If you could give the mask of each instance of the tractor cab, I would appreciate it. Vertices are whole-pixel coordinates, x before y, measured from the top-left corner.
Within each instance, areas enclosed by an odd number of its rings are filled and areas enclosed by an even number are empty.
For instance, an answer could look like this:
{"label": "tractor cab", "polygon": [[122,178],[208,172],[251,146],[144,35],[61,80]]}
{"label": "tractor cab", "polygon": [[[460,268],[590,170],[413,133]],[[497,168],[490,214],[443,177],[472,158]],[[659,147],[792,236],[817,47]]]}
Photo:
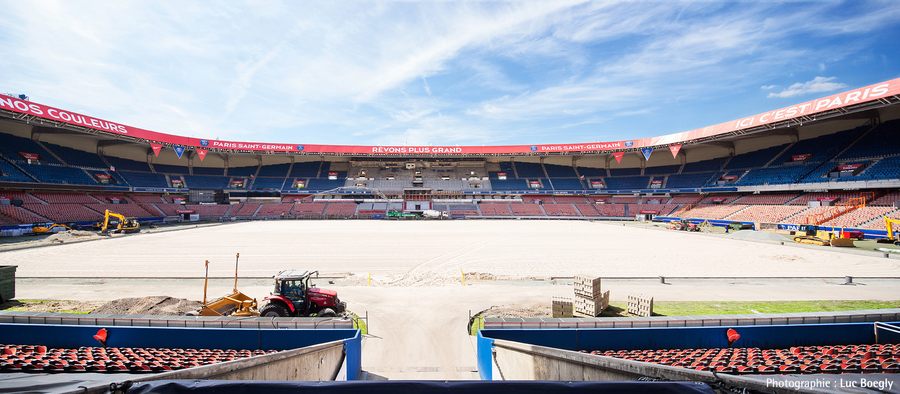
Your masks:
{"label": "tractor cab", "polygon": [[802,235],[814,237],[818,235],[819,228],[815,225],[800,225],[797,232],[798,235]]}
{"label": "tractor cab", "polygon": [[264,299],[269,302],[260,311],[260,316],[271,317],[300,316],[309,316],[330,317],[344,312],[347,305],[339,300],[336,291],[325,289],[321,289],[310,283],[312,276],[318,277],[318,271],[285,270],[274,276],[274,288],[272,293]]}

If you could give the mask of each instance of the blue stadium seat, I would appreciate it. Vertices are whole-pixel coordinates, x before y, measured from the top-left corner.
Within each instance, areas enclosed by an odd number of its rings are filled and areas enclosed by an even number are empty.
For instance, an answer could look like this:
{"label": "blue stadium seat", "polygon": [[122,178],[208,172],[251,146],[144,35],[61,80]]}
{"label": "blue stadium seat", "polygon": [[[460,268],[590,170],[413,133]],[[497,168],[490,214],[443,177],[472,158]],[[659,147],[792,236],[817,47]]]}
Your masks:
{"label": "blue stadium seat", "polygon": [[574,168],[570,166],[547,164],[543,164],[548,174],[552,178],[578,178]]}
{"label": "blue stadium seat", "polygon": [[[280,190],[286,182],[284,177],[277,178],[263,177],[257,177],[253,184],[253,190]],[[287,183],[292,183],[292,179],[289,179]],[[287,184],[287,188],[292,185]]]}
{"label": "blue stadium seat", "polygon": [[257,166],[249,166],[245,167],[228,167],[228,176],[240,176],[247,177],[255,175],[259,167]]}
{"label": "blue stadium seat", "polygon": [[789,165],[774,167],[752,169],[734,184],[737,185],[754,185],[777,184],[789,184],[796,183],[802,177],[814,169],[818,165],[814,164],[806,165]]}
{"label": "blue stadium seat", "polygon": [[606,188],[609,190],[623,190],[646,189],[649,187],[650,176],[632,176],[630,177],[608,177],[605,179],[606,183]]}
{"label": "blue stadium seat", "polygon": [[282,179],[288,175],[288,171],[290,167],[290,162],[285,164],[269,165],[262,166],[259,171],[258,176],[263,177],[281,177]]}
{"label": "blue stadium seat", "polygon": [[878,158],[896,154],[900,151],[900,138],[896,138],[900,133],[900,120],[894,120],[882,124],[878,126],[846,151],[840,155],[839,159],[844,160],[870,158]]}
{"label": "blue stadium seat", "polygon": [[51,154],[33,140],[8,134],[0,134],[3,138],[0,141],[0,154],[4,155],[7,159],[17,162],[26,162],[27,160],[22,157],[20,152],[34,153],[39,155],[39,162],[44,163],[48,163],[59,164],[59,161],[54,158]]}
{"label": "blue stadium seat", "polygon": [[717,171],[721,170],[722,166],[726,160],[726,158],[719,158],[713,159],[689,163],[686,163],[682,173],[699,172],[704,172]]}
{"label": "blue stadium seat", "polygon": [[38,178],[41,182],[48,183],[66,184],[89,185],[95,185],[98,183],[86,174],[84,170],[78,168],[44,164],[33,164],[21,163],[22,168],[32,175]]}
{"label": "blue stadium seat", "polygon": [[150,167],[146,162],[142,161],[137,161],[121,158],[109,156],[104,156],[107,161],[118,171],[137,171],[150,172]]}
{"label": "blue stadium seat", "polygon": [[144,172],[118,171],[118,172],[132,187],[169,188],[168,184],[164,175],[152,173]]}
{"label": "blue stadium seat", "polygon": [[533,179],[540,178],[547,178],[540,164],[538,163],[516,162],[515,165],[519,178]]}
{"label": "blue stadium seat", "polygon": [[188,168],[184,166],[170,165],[158,164],[154,164],[153,166],[157,173],[176,174],[188,174]]}
{"label": "blue stadium seat", "polygon": [[756,167],[760,167],[764,165],[774,158],[776,154],[785,149],[787,144],[777,146],[736,155],[730,160],[726,166],[726,169],[746,169]]}
{"label": "blue stadium seat", "polygon": [[605,168],[582,167],[578,167],[578,173],[583,176],[588,177],[604,177],[607,175]]}
{"label": "blue stadium seat", "polygon": [[1,159],[0,160],[0,182],[34,182],[34,180],[11,164]]}
{"label": "blue stadium seat", "polygon": [[644,173],[646,175],[665,175],[674,174],[678,171],[681,166],[679,165],[669,165],[667,166],[663,166],[649,167],[645,168]]}
{"label": "blue stadium seat", "polygon": [[[551,178],[550,180],[552,184],[554,190],[565,190],[569,191],[576,190],[584,190],[585,188],[578,179],[574,178]],[[545,181],[545,187],[548,186]]]}
{"label": "blue stadium seat", "polygon": [[627,176],[633,176],[640,175],[641,169],[639,168],[610,168],[610,176],[616,177]]}
{"label": "blue stadium seat", "polygon": [[186,188],[197,189],[221,190],[227,188],[230,178],[222,176],[187,175],[184,175],[184,179],[186,183]]}
{"label": "blue stadium seat", "polygon": [[700,173],[680,174],[670,175],[665,186],[667,188],[699,188],[704,186],[716,173],[712,172],[702,172]]}
{"label": "blue stadium seat", "polygon": [[834,156],[865,131],[867,127],[860,127],[855,129],[844,131],[829,135],[799,141],[786,151],[773,162],[773,165],[779,165],[785,163],[792,163],[792,156],[808,154],[812,155],[802,163],[810,164],[823,162]]}
{"label": "blue stadium seat", "polygon": [[529,189],[526,180],[522,179],[508,179],[506,180],[491,180],[491,184],[492,190],[497,191],[523,191]]}
{"label": "blue stadium seat", "polygon": [[[323,162],[315,161],[313,162],[298,162],[294,163],[293,167],[290,173],[290,177],[309,178],[314,178],[319,176],[319,171]],[[328,170],[326,168],[322,168],[322,173],[323,177],[326,175]]]}
{"label": "blue stadium seat", "polygon": [[224,176],[224,168],[220,167],[198,167],[194,166],[192,169],[194,175],[203,175]]}
{"label": "blue stadium seat", "polygon": [[96,153],[83,151],[45,142],[44,145],[58,156],[69,165],[93,168],[107,168],[107,166]]}

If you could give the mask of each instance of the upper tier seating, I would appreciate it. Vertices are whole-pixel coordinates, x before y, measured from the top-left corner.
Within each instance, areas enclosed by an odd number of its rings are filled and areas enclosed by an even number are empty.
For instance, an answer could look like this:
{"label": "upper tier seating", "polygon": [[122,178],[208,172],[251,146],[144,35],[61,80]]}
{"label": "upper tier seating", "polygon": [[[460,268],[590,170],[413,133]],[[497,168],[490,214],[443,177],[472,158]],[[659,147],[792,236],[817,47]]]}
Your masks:
{"label": "upper tier seating", "polygon": [[574,168],[570,166],[556,165],[548,164],[544,164],[544,168],[546,169],[548,175],[552,178],[576,178],[577,176]]}
{"label": "upper tier seating", "polygon": [[665,185],[665,188],[699,188],[704,186],[712,177],[716,173],[693,173],[689,174],[677,174],[668,176],[668,179]]}
{"label": "upper tier seating", "polygon": [[701,172],[705,172],[720,171],[727,158],[719,158],[713,159],[686,163],[681,173]]}
{"label": "upper tier seating", "polygon": [[132,187],[168,188],[169,186],[164,175],[160,174],[138,172],[122,171],[117,173],[122,176]]}
{"label": "upper tier seating", "polygon": [[633,176],[640,175],[641,169],[639,168],[610,168],[609,170],[610,176],[616,177],[629,176]]}
{"label": "upper tier seating", "polygon": [[137,161],[115,157],[109,156],[105,156],[106,161],[118,171],[127,171],[150,172],[150,168],[147,162]]}
{"label": "upper tier seating", "polygon": [[2,134],[2,141],[0,141],[0,153],[8,159],[17,162],[24,162],[28,161],[21,155],[22,152],[35,154],[39,155],[38,161],[42,163],[60,163],[54,157],[36,142],[30,139],[6,134]]}
{"label": "upper tier seating", "polygon": [[519,178],[547,178],[542,168],[540,163],[516,162],[514,164]]}
{"label": "upper tier seating", "polygon": [[87,152],[45,142],[44,144],[48,149],[53,151],[58,156],[69,165],[76,166],[96,168],[107,168],[107,166],[97,154],[92,152]]}
{"label": "upper tier seating", "polygon": [[[298,162],[294,163],[289,176],[291,177],[312,178],[318,177],[320,168],[323,163],[318,161],[311,162]],[[327,175],[327,168],[323,168],[322,171],[323,171],[322,176]]]}
{"label": "upper tier seating", "polygon": [[855,144],[841,154],[838,158],[842,160],[870,158],[877,158],[892,155],[896,155],[900,150],[900,139],[896,138],[900,130],[900,120],[894,120],[884,123],[878,126],[866,135]]}
{"label": "upper tier seating", "polygon": [[677,173],[681,166],[679,165],[670,165],[666,166],[648,167],[644,169],[644,175],[664,175],[673,174]]}
{"label": "upper tier seating", "polygon": [[228,176],[240,176],[245,177],[254,176],[259,168],[258,166],[249,166],[245,167],[228,167]]}
{"label": "upper tier seating", "polygon": [[787,144],[763,149],[736,155],[728,162],[725,168],[728,169],[744,169],[763,166],[774,158],[776,154],[784,150]]}
{"label": "upper tier seating", "polygon": [[224,168],[220,167],[200,167],[195,166],[192,169],[194,175],[201,175],[220,176],[224,176]]}
{"label": "upper tier seating", "polygon": [[188,167],[175,165],[156,164],[152,165],[157,173],[176,174],[188,174]]}
{"label": "upper tier seating", "polygon": [[611,177],[605,178],[606,184],[606,188],[610,190],[647,189],[649,186],[650,177],[646,176],[634,176],[630,177]]}
{"label": "upper tier seating", "polygon": [[796,165],[788,165],[777,167],[759,168],[751,170],[734,184],[736,185],[755,185],[778,184],[790,184],[794,183],[816,167],[816,164]]}
{"label": "upper tier seating", "polygon": [[868,127],[859,127],[859,128],[799,141],[788,149],[773,162],[773,166],[793,162],[793,156],[807,154],[812,156],[802,162],[811,164],[824,162],[838,153],[851,142],[860,136]]}
{"label": "upper tier seating", "polygon": [[603,177],[607,176],[606,169],[602,168],[586,167],[578,167],[577,171],[581,176],[588,177]]}
{"label": "upper tier seating", "polygon": [[[283,179],[288,175],[288,171],[291,166],[290,162],[285,164],[269,165],[265,165],[260,167],[257,176],[262,177],[279,177]],[[306,174],[301,176],[307,176]],[[318,166],[315,168],[318,169]],[[313,177],[316,175],[312,175]]]}

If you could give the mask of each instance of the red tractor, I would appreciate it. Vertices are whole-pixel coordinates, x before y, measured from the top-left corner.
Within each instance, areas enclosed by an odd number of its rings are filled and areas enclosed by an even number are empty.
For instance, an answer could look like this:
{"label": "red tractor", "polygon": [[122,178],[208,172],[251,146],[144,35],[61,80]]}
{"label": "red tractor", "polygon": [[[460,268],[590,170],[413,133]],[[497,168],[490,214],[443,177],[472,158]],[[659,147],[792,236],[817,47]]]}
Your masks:
{"label": "red tractor", "polygon": [[318,288],[314,284],[310,285],[310,278],[314,275],[318,278],[318,270],[313,272],[292,270],[280,271],[275,277],[275,287],[273,292],[264,298],[267,302],[260,310],[260,316],[267,317],[297,317],[304,316],[333,317],[346,312],[346,303],[339,300],[336,291]]}

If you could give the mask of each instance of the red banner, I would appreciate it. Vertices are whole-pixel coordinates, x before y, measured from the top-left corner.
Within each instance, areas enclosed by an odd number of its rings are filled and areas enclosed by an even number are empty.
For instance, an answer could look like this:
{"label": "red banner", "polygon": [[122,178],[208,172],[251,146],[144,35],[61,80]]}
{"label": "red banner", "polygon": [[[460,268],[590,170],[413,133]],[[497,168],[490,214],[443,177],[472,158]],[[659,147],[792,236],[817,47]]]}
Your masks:
{"label": "red banner", "polygon": [[207,150],[198,148],[197,150],[196,148],[197,155],[201,162],[204,160],[208,152]]}
{"label": "red banner", "polygon": [[487,155],[606,152],[624,149],[665,146],[684,143],[694,140],[716,136],[736,131],[812,115],[848,106],[870,102],[886,97],[900,94],[900,78],[899,78],[767,112],[702,128],[655,137],[620,141],[564,144],[486,146],[370,146],[297,144],[223,141],[181,136],[157,132],[129,126],[0,94],[0,109],[33,116],[74,126],[89,128],[100,132],[145,140],[150,143],[158,143],[208,149],[270,152],[289,152],[319,154],[360,155],[398,155],[407,156],[430,155]]}
{"label": "red banner", "polygon": [[806,153],[807,154],[802,154],[792,155],[791,157],[791,161],[794,162],[802,162],[807,160],[812,157],[812,154]]}
{"label": "red banner", "polygon": [[624,155],[624,152],[620,152],[613,152],[613,154],[612,155],[617,163],[621,164],[622,159]]}
{"label": "red banner", "polygon": [[604,182],[602,180],[596,179],[590,181],[591,188],[604,188],[605,186]]}
{"label": "red banner", "polygon": [[847,164],[843,164],[836,167],[837,171],[852,171],[857,170],[861,168],[866,164],[862,163],[849,163]]}
{"label": "red banner", "polygon": [[672,154],[673,158],[676,158],[682,147],[682,144],[671,144],[670,146],[669,144],[669,149]]}
{"label": "red banner", "polygon": [[640,210],[640,214],[659,214],[659,211],[657,210]]}
{"label": "red banner", "polygon": [[40,159],[40,155],[36,153],[26,152],[20,152],[22,151],[18,152],[20,156],[27,160],[32,160],[36,161]]}
{"label": "red banner", "polygon": [[162,145],[153,143],[150,144],[150,145],[155,157],[159,157],[162,147]]}

